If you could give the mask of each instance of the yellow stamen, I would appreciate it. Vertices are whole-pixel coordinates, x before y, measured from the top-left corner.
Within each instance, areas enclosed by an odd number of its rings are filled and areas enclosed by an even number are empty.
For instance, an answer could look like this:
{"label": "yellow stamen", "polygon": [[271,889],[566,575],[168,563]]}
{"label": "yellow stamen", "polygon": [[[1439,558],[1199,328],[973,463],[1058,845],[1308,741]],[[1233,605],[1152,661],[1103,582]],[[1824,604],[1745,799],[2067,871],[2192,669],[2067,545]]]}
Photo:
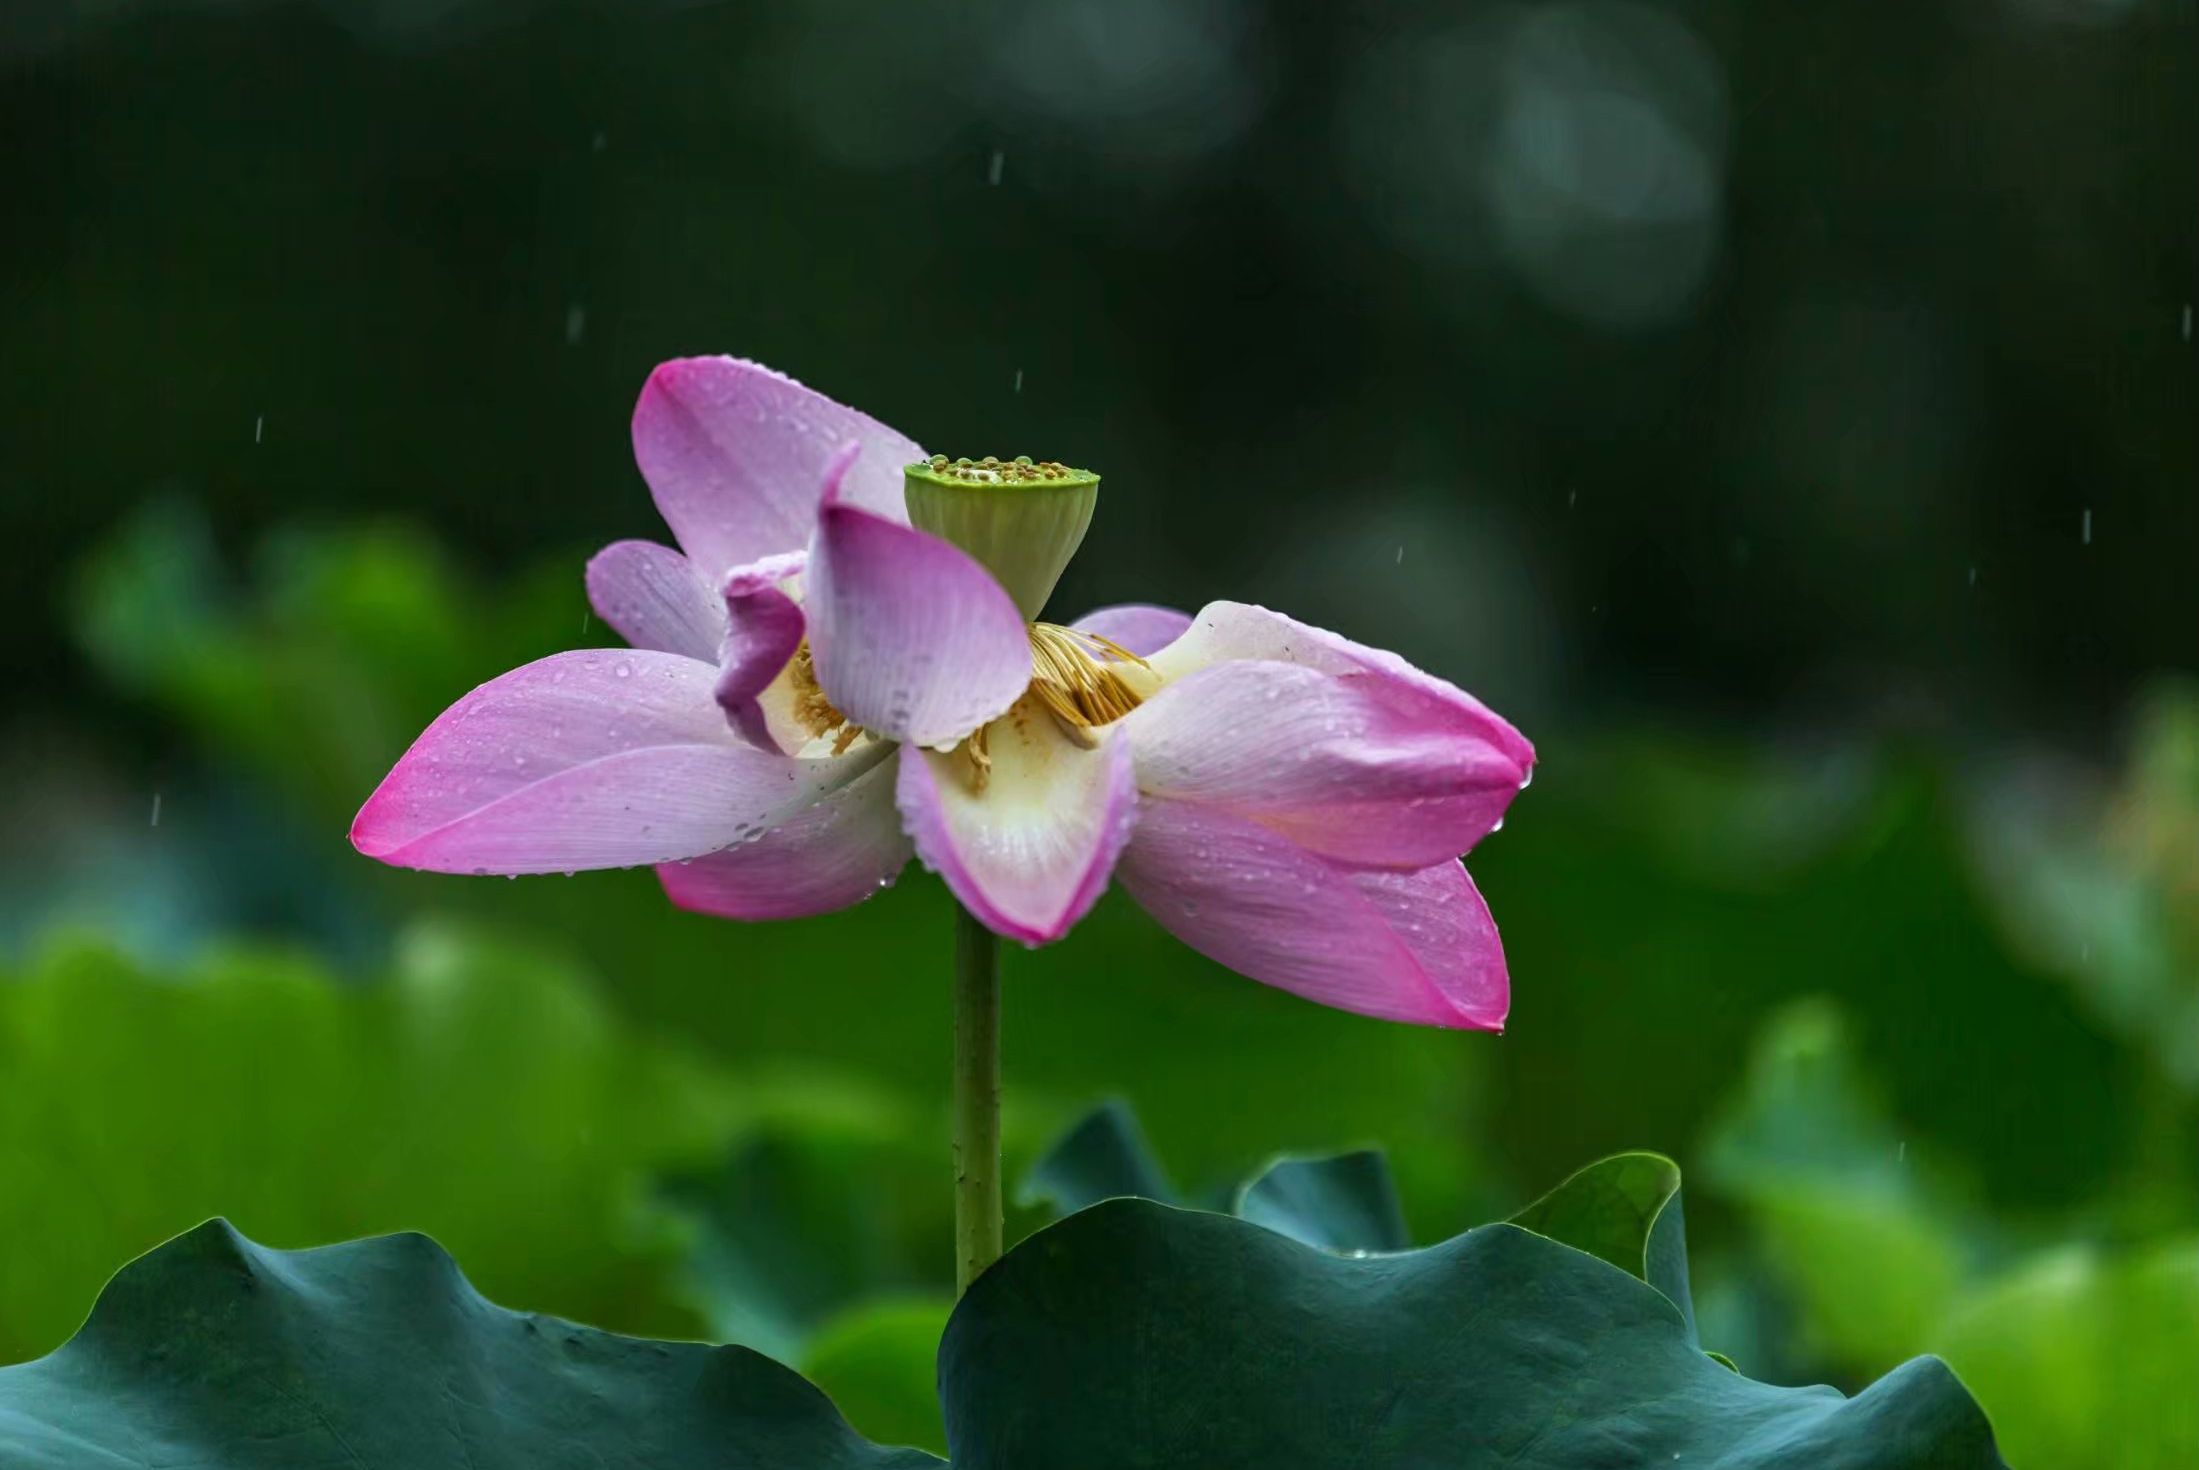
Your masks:
{"label": "yellow stamen", "polygon": [[788,674],[792,687],[792,715],[804,730],[814,738],[833,737],[832,753],[839,756],[867,732],[847,720],[823,692],[816,675],[810,643],[805,638],[799,645],[789,665]]}
{"label": "yellow stamen", "polygon": [[989,781],[992,763],[989,752],[988,737],[988,727],[981,727],[970,735],[962,747],[972,766],[971,784],[974,791],[983,792]]}
{"label": "yellow stamen", "polygon": [[[1156,682],[1146,661],[1104,636],[1046,623],[1033,623],[1028,627],[1035,671],[1029,693],[1057,720],[1071,737],[1089,745],[1094,739],[1086,732],[1124,717],[1142,703],[1145,693],[1137,685]],[[1133,671],[1141,672],[1146,678],[1135,681]]]}

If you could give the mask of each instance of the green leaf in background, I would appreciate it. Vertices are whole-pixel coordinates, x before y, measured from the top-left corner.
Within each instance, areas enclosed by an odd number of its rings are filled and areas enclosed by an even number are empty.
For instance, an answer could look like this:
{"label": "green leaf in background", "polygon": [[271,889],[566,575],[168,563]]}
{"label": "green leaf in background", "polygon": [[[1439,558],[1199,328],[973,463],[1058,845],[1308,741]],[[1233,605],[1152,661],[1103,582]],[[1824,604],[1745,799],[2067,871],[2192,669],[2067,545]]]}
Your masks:
{"label": "green leaf in background", "polygon": [[124,524],[77,569],[72,599],[78,641],[122,690],[172,706],[226,758],[242,759],[301,799],[353,811],[387,768],[393,743],[400,751],[429,719],[482,676],[556,650],[568,609],[576,633],[584,606],[576,572],[506,580],[486,596],[469,583],[430,537],[414,528],[378,526],[335,535],[296,531],[272,535],[259,547],[250,583],[237,587],[215,549],[203,516],[186,503],[152,503]]}
{"label": "green leaf in background", "polygon": [[584,977],[536,950],[450,927],[422,926],[403,939],[391,975],[370,984],[342,984],[310,962],[262,952],[210,958],[180,974],[150,972],[97,941],[60,942],[0,986],[0,1240],[0,1361],[29,1357],[61,1342],[115,1266],[201,1219],[224,1213],[271,1240],[302,1244],[390,1229],[430,1229],[469,1255],[485,1284],[507,1300],[633,1330],[691,1332],[697,1321],[666,1287],[671,1241],[636,1225],[648,1169],[724,1148],[744,1107],[725,1079],[628,1031],[605,1012]]}
{"label": "green leaf in background", "polygon": [[1848,1025],[1831,1003],[1813,999],[1795,1003],[1774,1017],[1757,1040],[1742,1087],[1718,1116],[1705,1141],[1705,1176],[1720,1195],[1739,1204],[1753,1227],[1753,1243],[1796,1303],[1805,1350],[1860,1376],[1880,1371],[1929,1343],[1967,1275],[1962,1212],[1951,1191],[1930,1177],[1924,1150],[1911,1151],[1860,1070]]}
{"label": "green leaf in background", "polygon": [[1410,1241],[1400,1201],[1384,1155],[1379,1150],[1360,1150],[1328,1157],[1279,1159],[1241,1189],[1235,1200],[1233,1214],[1317,1248],[1348,1253],[1399,1251],[1409,1247]]}
{"label": "green leaf in background", "polygon": [[1679,1168],[1672,1160],[1649,1152],[1632,1152],[1607,1158],[1584,1168],[1511,1218],[1510,1222],[1609,1262],[1662,1292],[1681,1312],[1691,1341],[1697,1331],[1689,1283]]}
{"label": "green leaf in background", "polygon": [[267,1250],[218,1221],[197,1228],[125,1268],[102,1294],[83,1330],[48,1358],[0,1370],[0,1463],[49,1470],[152,1464],[220,1466],[224,1470],[293,1470],[310,1464],[385,1470],[913,1470],[938,1463],[919,1451],[882,1449],[856,1436],[824,1396],[791,1371],[748,1349],[638,1340],[494,1306],[474,1291],[442,1249],[421,1235],[391,1236],[296,1252]]}
{"label": "green leaf in background", "polygon": [[1829,1002],[1811,1000],[1775,1017],[1756,1049],[1746,1085],[1727,1108],[1707,1150],[1716,1186],[1742,1206],[1754,1246],[1796,1309],[1795,1330],[1813,1350],[1865,1375],[1926,1347],[1942,1352],[1985,1408],[2015,1463],[2059,1470],[2160,1470],[2199,1464],[2199,1245],[2189,1235],[2115,1252],[2080,1243],[2040,1249],[2013,1267],[1986,1269],[2009,1245],[1917,1151],[1904,1147],[1869,1087],[1841,1013]]}
{"label": "green leaf in background", "polygon": [[936,1382],[937,1348],[954,1303],[951,1293],[925,1296],[886,1296],[857,1305],[826,1324],[812,1338],[798,1362],[802,1370],[864,1434],[883,1443],[910,1445],[944,1453],[946,1445]]}
{"label": "green leaf in background", "polygon": [[816,1079],[800,1079],[791,1116],[759,1121],[717,1166],[666,1171],[656,1191],[657,1205],[680,1222],[689,1243],[682,1278],[684,1294],[702,1310],[712,1340],[746,1344],[788,1363],[800,1362],[816,1329],[866,1298],[951,1283],[951,1200],[940,1179],[932,1136],[912,1137],[908,1120],[895,1117],[890,1099],[831,1093]]}
{"label": "green leaf in background", "polygon": [[1320,1251],[1239,1219],[1119,1198],[1090,1207],[1019,1245],[974,1283],[951,1319],[941,1350],[941,1389],[956,1470],[1154,1466],[1564,1467],[1683,1464],[1720,1470],[1987,1470],[2001,1466],[1985,1418],[1944,1365],[1917,1359],[1856,1396],[1757,1384],[1714,1363],[1693,1344],[1678,1311],[1661,1292],[1590,1256],[1509,1224],[1485,1226],[1423,1251],[1354,1257]]}
{"label": "green leaf in background", "polygon": [[2001,1440],[2015,1464],[2044,1470],[2186,1470],[2199,1464],[2199,1240],[2186,1237],[2113,1258],[2081,1247],[2053,1252],[1975,1294],[1953,1315],[1942,1334],[1947,1359],[1991,1410]]}
{"label": "green leaf in background", "polygon": [[1031,1165],[1016,1192],[1020,1206],[1049,1208],[1058,1218],[1110,1197],[1129,1196],[1172,1202],[1176,1197],[1128,1105],[1112,1099],[1088,1112]]}

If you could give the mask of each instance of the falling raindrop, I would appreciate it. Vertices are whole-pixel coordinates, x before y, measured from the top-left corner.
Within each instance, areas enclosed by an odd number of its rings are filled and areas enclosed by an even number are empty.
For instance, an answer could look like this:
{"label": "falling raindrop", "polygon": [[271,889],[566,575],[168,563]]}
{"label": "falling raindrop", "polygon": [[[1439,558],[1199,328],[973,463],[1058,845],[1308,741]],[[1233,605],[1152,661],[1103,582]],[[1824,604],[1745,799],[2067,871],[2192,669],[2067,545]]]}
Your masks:
{"label": "falling raindrop", "polygon": [[2082,524],[2082,544],[2088,546],[2092,544],[2093,514],[2091,507],[2086,507],[2083,513]]}
{"label": "falling raindrop", "polygon": [[1024,378],[1024,370],[1019,368],[1014,372],[1013,391],[1019,395],[1022,390]]}
{"label": "falling raindrop", "polygon": [[254,438],[254,444],[259,444],[263,441],[264,429],[264,414],[255,417]]}
{"label": "falling raindrop", "polygon": [[585,307],[577,302],[568,307],[565,317],[565,339],[568,346],[578,345],[584,337],[587,313]]}
{"label": "falling raindrop", "polygon": [[995,149],[990,156],[988,171],[988,186],[997,186],[1002,182],[1004,167],[1004,152]]}
{"label": "falling raindrop", "polygon": [[156,828],[159,826],[162,810],[163,797],[161,793],[157,792],[153,795],[150,813],[149,826]]}

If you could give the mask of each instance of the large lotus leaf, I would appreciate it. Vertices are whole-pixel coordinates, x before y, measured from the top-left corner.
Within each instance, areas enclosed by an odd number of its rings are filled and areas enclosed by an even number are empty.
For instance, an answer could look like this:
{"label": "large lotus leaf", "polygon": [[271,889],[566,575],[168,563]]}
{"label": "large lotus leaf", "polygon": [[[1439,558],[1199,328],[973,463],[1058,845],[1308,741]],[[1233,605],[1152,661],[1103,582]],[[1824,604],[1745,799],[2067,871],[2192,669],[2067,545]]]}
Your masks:
{"label": "large lotus leaf", "polygon": [[898,1470],[938,1464],[920,1451],[882,1449],[854,1434],[819,1390],[752,1349],[640,1340],[494,1306],[474,1291],[440,1247],[421,1235],[399,1235],[288,1253],[257,1246],[218,1220],[174,1240],[118,1273],[77,1335],[45,1359],[0,1370],[0,1464],[58,1470],[160,1465],[276,1470],[336,1465],[364,1470]]}
{"label": "large lotus leaf", "polygon": [[1659,1291],[1594,1257],[1509,1224],[1485,1226],[1423,1251],[1353,1257],[1321,1251],[1244,1221],[1134,1199],[1103,1202],[1027,1240],[974,1283],[950,1322],[941,1352],[941,1389],[956,1470],[1041,1466],[1054,1470],[1133,1465],[1223,1467],[1442,1467],[1446,1470],[1555,1470],[1680,1464],[1715,1470],[1994,1470],[2001,1465],[1985,1418],[1944,1364],[1919,1358],[1849,1400],[1830,1388],[1789,1389],[1754,1382],[1719,1366],[1693,1345],[1678,1309]]}
{"label": "large lotus leaf", "polygon": [[2120,1256],[2080,1248],[2055,1251],[1972,1295],[1940,1334],[1949,1360],[1991,1409],[2000,1435],[2016,1464],[2048,1470],[2186,1470],[2199,1465],[2199,1238],[2183,1237]]}
{"label": "large lotus leaf", "polygon": [[651,1169],[723,1147],[745,1112],[744,1090],[635,1033],[606,1010],[582,975],[535,949],[449,926],[410,930],[385,979],[347,984],[316,963],[264,953],[215,955],[179,971],[149,969],[100,942],[57,943],[0,986],[0,1261],[0,1362],[36,1356],[62,1342],[115,1266],[216,1213],[277,1244],[302,1245],[394,1229],[428,1229],[452,1246],[499,1299],[635,1331],[693,1332],[697,1320],[663,1288],[671,1240],[637,1231],[630,1213]]}
{"label": "large lotus leaf", "polygon": [[1243,1187],[1235,1201],[1234,1214],[1312,1246],[1340,1252],[1398,1251],[1409,1247],[1410,1240],[1397,1190],[1385,1157],[1379,1150],[1361,1150],[1323,1157],[1279,1159]]}
{"label": "large lotus leaf", "polygon": [[1680,1310],[1692,1340],[1696,1329],[1688,1272],[1679,1168],[1671,1159],[1649,1152],[1632,1152],[1603,1159],[1580,1170],[1536,1202],[1511,1217],[1510,1222],[1600,1258],[1657,1288]]}

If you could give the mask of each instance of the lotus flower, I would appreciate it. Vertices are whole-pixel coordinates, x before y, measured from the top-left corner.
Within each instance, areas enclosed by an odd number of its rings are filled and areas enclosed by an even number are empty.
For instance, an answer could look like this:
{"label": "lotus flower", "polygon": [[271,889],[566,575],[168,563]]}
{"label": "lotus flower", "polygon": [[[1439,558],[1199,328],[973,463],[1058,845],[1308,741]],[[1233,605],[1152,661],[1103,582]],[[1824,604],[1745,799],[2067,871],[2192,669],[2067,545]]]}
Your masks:
{"label": "lotus flower", "polygon": [[651,864],[678,905],[746,921],[818,914],[861,902],[917,857],[993,932],[1034,945],[1061,938],[1114,878],[1180,940],[1235,971],[1333,1007],[1406,1022],[1497,1029],[1508,1007],[1508,978],[1495,924],[1458,857],[1495,827],[1532,768],[1530,743],[1474,698],[1398,658],[1252,605],[1214,602],[1194,616],[1147,604],[1105,607],[1064,626],[1034,620],[1090,521],[1099,478],[1055,463],[932,458],[906,437],[763,366],[721,357],[664,363],[647,381],[632,422],[637,464],[680,548],[622,540],[587,565],[592,605],[632,648],[557,653],[471,691],[426,730],[367,801],[350,834],[360,852],[395,865],[445,872],[514,875]]}

